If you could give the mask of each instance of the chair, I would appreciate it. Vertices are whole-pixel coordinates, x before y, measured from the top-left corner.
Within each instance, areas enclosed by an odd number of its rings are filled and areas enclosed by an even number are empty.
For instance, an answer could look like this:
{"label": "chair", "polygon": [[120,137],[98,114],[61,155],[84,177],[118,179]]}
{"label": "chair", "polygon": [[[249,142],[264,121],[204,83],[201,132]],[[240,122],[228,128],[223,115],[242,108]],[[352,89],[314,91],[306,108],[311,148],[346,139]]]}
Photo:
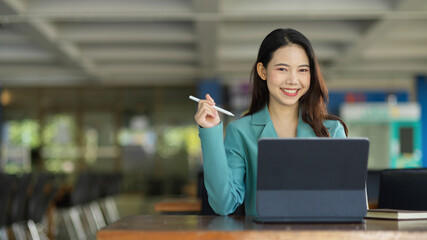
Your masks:
{"label": "chair", "polygon": [[211,207],[208,201],[208,197],[206,188],[204,182],[204,175],[203,171],[199,171],[198,174],[198,190],[197,194],[198,196],[201,200],[201,210],[200,214],[203,215],[216,215],[216,214]]}
{"label": "chair", "polygon": [[382,170],[368,170],[367,175],[367,180],[366,182],[368,199],[370,208],[377,208],[378,206],[379,191],[380,185],[380,181]]}
{"label": "chair", "polygon": [[[198,196],[201,200],[201,210],[200,215],[217,215],[211,207],[208,201],[208,196],[206,188],[204,182],[204,175],[203,171],[199,171],[198,176]],[[237,209],[230,215],[239,216],[245,216],[245,210],[244,203],[237,207]]]}
{"label": "chair", "polygon": [[405,210],[427,210],[427,168],[420,168],[418,169],[400,169],[384,170],[381,174],[379,198],[378,207],[381,208],[400,209]]}
{"label": "chair", "polygon": [[13,199],[10,210],[10,215],[9,222],[12,226],[13,233],[16,240],[27,239],[26,232],[26,210],[28,198],[28,194],[31,182],[32,176],[31,174],[23,174],[17,177],[17,182],[16,187],[13,191]]}
{"label": "chair", "polygon": [[0,239],[4,239],[5,240],[9,239],[8,228],[7,218],[11,201],[12,195],[12,191],[15,179],[13,175],[11,175],[0,173]]}
{"label": "chair", "polygon": [[89,172],[82,172],[77,175],[77,180],[72,191],[64,201],[58,202],[57,206],[61,208],[60,214],[66,228],[66,232],[68,239],[90,239],[95,238],[96,232],[103,227],[107,225],[103,215],[99,202],[102,196],[102,187],[103,175]]}
{"label": "chair", "polygon": [[43,218],[46,214],[49,206],[53,201],[54,197],[57,192],[58,188],[54,183],[54,176],[47,173],[40,173],[36,178],[36,182],[33,187],[32,192],[29,198],[28,203],[27,217],[28,217],[27,225],[31,235],[32,239],[48,239],[48,238],[43,230],[42,221]]}
{"label": "chair", "polygon": [[122,175],[119,173],[111,173],[102,175],[101,190],[100,197],[101,195],[100,205],[106,221],[106,224],[110,224],[120,219],[119,212],[115,201],[114,196],[120,193],[122,180]]}
{"label": "chair", "polygon": [[90,190],[89,193],[83,203],[83,210],[90,229],[90,234],[95,234],[101,228],[106,226],[106,224],[99,202],[102,196],[103,180],[104,180],[103,175],[94,173],[90,173],[89,178],[89,182],[88,182]]}
{"label": "chair", "polygon": [[[91,190],[90,185],[90,174],[87,172],[82,172],[77,175],[77,179],[73,187],[72,191],[66,194],[61,200],[57,202],[57,206],[60,210],[60,214],[62,221],[64,224],[66,232],[68,239],[87,239],[88,235],[81,217],[83,213],[82,207],[88,196]],[[60,237],[62,238],[66,237],[61,235]]]}

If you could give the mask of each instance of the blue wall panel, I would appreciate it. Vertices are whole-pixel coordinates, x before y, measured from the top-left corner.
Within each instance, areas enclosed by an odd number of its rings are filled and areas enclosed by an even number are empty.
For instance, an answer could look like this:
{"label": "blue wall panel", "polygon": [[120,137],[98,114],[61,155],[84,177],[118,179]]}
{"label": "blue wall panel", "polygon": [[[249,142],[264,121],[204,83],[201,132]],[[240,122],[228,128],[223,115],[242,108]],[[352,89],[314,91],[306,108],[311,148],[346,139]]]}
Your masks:
{"label": "blue wall panel", "polygon": [[427,168],[427,114],[427,76],[418,76],[416,80],[417,84],[416,90],[417,92],[417,100],[421,107],[421,123],[422,139],[421,137],[422,143],[422,154],[423,166]]}
{"label": "blue wall panel", "polygon": [[204,100],[206,94],[209,93],[211,97],[215,100],[216,105],[220,106],[223,104],[224,98],[223,93],[223,89],[220,83],[217,79],[205,79],[201,81],[200,81],[197,86],[197,96],[194,96]]}

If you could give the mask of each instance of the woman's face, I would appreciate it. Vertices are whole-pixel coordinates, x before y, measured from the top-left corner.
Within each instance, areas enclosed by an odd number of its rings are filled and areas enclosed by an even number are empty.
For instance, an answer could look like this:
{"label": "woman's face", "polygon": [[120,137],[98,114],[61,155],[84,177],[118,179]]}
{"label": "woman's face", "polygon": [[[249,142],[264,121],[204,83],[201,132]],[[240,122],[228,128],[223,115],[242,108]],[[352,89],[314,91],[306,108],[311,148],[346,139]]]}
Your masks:
{"label": "woman's face", "polygon": [[310,86],[310,69],[308,56],[305,51],[300,45],[294,44],[290,44],[276,50],[266,69],[260,62],[257,66],[258,73],[262,79],[267,81],[268,90],[270,94],[269,104],[278,104],[288,106],[293,106],[298,103],[299,99],[307,92]]}

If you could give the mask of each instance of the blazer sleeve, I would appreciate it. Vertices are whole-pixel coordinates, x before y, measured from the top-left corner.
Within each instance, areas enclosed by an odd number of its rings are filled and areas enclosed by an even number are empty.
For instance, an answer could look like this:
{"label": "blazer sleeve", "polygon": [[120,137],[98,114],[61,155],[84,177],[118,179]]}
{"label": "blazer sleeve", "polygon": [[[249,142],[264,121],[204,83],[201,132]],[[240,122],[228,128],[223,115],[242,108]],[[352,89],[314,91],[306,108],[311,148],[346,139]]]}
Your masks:
{"label": "blazer sleeve", "polygon": [[223,124],[222,121],[219,125],[211,128],[199,128],[199,134],[201,141],[203,160],[204,179],[210,205],[217,214],[226,215],[233,213],[237,207],[243,203],[245,192],[244,178],[245,174],[245,158],[242,154],[242,141],[238,139],[236,132],[232,127],[228,126],[225,141],[223,137]]}

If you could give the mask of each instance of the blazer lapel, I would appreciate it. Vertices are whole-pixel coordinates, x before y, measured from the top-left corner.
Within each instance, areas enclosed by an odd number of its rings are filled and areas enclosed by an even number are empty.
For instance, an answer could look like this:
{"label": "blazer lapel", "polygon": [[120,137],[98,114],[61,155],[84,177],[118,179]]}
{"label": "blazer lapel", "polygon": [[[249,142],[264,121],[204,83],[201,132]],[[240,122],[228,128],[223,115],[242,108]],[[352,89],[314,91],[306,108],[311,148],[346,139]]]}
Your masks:
{"label": "blazer lapel", "polygon": [[265,126],[260,135],[260,138],[277,138],[278,136],[274,128],[272,121],[269,121]]}
{"label": "blazer lapel", "polygon": [[266,105],[263,109],[256,113],[252,115],[252,125],[264,126],[260,134],[260,138],[277,138],[278,136],[275,130],[269,114],[267,106]]}

